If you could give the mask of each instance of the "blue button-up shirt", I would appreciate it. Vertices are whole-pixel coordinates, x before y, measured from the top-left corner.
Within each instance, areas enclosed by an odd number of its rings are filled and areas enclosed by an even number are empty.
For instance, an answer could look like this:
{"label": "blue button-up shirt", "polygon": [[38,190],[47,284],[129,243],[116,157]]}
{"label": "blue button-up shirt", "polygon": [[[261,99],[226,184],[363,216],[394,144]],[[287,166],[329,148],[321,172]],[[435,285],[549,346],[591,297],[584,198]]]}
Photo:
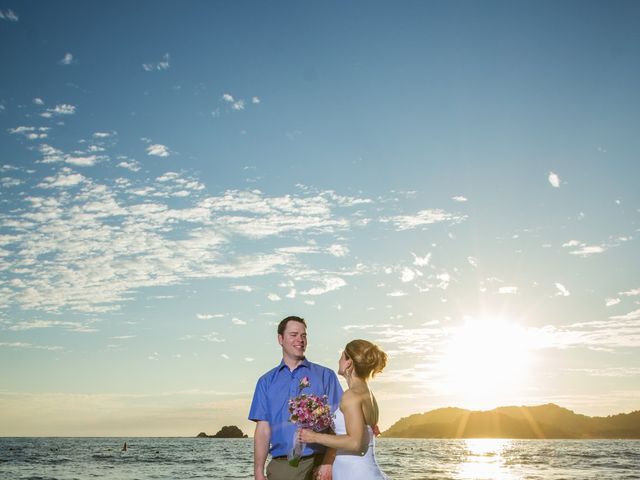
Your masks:
{"label": "blue button-up shirt", "polygon": [[[304,359],[292,372],[283,361],[276,367],[259,378],[255,390],[248,418],[253,421],[268,421],[271,429],[270,452],[273,457],[287,455],[293,447],[294,435],[298,427],[289,421],[288,400],[302,394],[327,395],[332,413],[337,409],[343,392],[336,375],[332,370]],[[323,446],[313,444],[305,447],[302,455],[308,455],[325,452]],[[303,389],[299,388],[301,380],[305,376],[309,378],[310,386]]]}

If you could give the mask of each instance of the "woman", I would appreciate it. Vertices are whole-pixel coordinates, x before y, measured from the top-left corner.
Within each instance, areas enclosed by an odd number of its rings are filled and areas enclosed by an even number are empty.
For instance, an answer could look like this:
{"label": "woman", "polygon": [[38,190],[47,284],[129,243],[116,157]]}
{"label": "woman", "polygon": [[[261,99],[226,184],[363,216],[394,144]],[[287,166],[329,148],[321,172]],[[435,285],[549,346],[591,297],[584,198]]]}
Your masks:
{"label": "woman", "polygon": [[380,469],[375,458],[375,435],[379,414],[377,402],[368,387],[368,380],[376,374],[382,371],[386,365],[387,355],[374,344],[365,340],[353,340],[347,344],[340,358],[338,373],[346,379],[348,389],[344,392],[339,408],[335,413],[336,435],[319,433],[306,429],[301,430],[299,434],[301,441],[307,443],[318,443],[337,450],[332,472],[332,480],[383,480],[388,478]]}

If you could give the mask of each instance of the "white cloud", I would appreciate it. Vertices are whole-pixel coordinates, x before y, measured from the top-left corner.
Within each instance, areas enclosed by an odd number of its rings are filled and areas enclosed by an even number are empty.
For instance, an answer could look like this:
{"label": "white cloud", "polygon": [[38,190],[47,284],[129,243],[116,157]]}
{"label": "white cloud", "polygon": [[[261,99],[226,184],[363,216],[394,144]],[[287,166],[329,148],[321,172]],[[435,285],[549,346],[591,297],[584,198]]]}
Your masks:
{"label": "white cloud", "polygon": [[63,58],[59,61],[60,64],[65,65],[70,65],[76,62],[72,54],[70,53],[66,53]]}
{"label": "white cloud", "polygon": [[451,279],[450,274],[446,272],[439,274],[435,277],[441,282],[436,286],[439,288],[445,290],[447,289],[450,283]]}
{"label": "white cloud", "polygon": [[406,267],[402,269],[401,280],[404,283],[412,281],[415,277],[416,276],[415,272],[411,269],[407,267]]}
{"label": "white cloud", "polygon": [[620,298],[606,298],[605,301],[605,305],[608,307],[616,305],[620,303],[621,302]]}
{"label": "white cloud", "polygon": [[560,188],[560,180],[559,176],[555,173],[551,171],[548,175],[548,180],[551,185],[556,188]]}
{"label": "white cloud", "polygon": [[211,333],[200,336],[203,340],[208,341],[214,343],[223,343],[227,340],[221,337],[220,337],[219,333],[215,332],[211,332]]}
{"label": "white cloud", "polygon": [[268,297],[269,300],[274,302],[282,300],[280,299],[282,298],[278,295],[274,293],[270,293],[269,292]]}
{"label": "white cloud", "polygon": [[571,240],[567,242],[566,242],[561,246],[566,247],[573,247],[581,245],[581,242],[580,242],[576,240]]}
{"label": "white cloud", "polygon": [[252,287],[245,285],[235,285],[230,287],[230,289],[233,291],[238,291],[251,292],[253,291]]}
{"label": "white cloud", "polygon": [[44,105],[44,101],[41,98],[37,97],[33,99],[33,103],[40,106]]}
{"label": "white cloud", "polygon": [[[300,261],[301,252],[282,250],[259,240],[274,236],[315,234],[332,235],[351,226],[349,219],[340,216],[341,210],[358,204],[358,199],[339,196],[332,192],[309,193],[302,195],[268,196],[257,190],[223,192],[219,195],[186,200],[180,208],[175,208],[153,197],[159,186],[182,183],[184,189],[193,179],[170,175],[167,181],[115,179],[108,183],[100,183],[65,166],[39,181],[30,179],[32,189],[15,198],[17,208],[0,211],[0,225],[11,242],[1,248],[8,253],[2,256],[2,267],[13,272],[19,282],[7,285],[0,293],[3,306],[59,313],[69,311],[95,314],[117,310],[141,289],[180,284],[196,279],[217,278],[232,280],[279,273],[311,283],[303,293],[308,296],[321,295],[347,285],[338,273],[311,269]],[[38,148],[45,156],[65,158],[65,154],[48,145],[42,145]],[[234,246],[240,238],[251,249],[240,256]],[[300,295],[291,284],[288,299]],[[251,291],[251,286],[235,285],[235,290]],[[145,198],[136,197],[135,192],[146,190]],[[33,183],[46,191],[39,193],[33,189]],[[317,253],[325,253],[327,248],[315,247]],[[360,270],[351,268],[345,275],[350,275]],[[200,188],[196,180],[192,188]]]}
{"label": "white cloud", "polygon": [[219,355],[223,358],[227,360],[230,358],[228,355],[223,353],[224,354]]}
{"label": "white cloud", "polygon": [[99,158],[99,157],[95,155],[85,156],[73,156],[69,155],[65,157],[65,162],[72,165],[86,167],[95,165]]}
{"label": "white cloud", "polygon": [[159,144],[153,144],[148,147],[147,148],[147,154],[150,155],[162,157],[167,157],[170,155],[169,150],[165,145]]}
{"label": "white cloud", "polygon": [[478,263],[477,258],[470,256],[466,258],[468,262],[471,266],[476,267],[478,266]]}
{"label": "white cloud", "polygon": [[469,200],[466,197],[462,196],[455,196],[451,199],[457,202],[466,202]]}
{"label": "white cloud", "polygon": [[[609,319],[616,320],[620,320],[633,321],[639,319],[640,319],[640,309],[638,309],[633,311],[626,314],[613,316]],[[640,328],[640,325],[636,325],[636,326]]]}
{"label": "white cloud", "polygon": [[9,128],[7,131],[11,134],[19,134],[25,137],[30,140],[34,140],[46,138],[48,137],[47,131],[51,129],[48,127],[40,127],[24,126],[20,126],[15,128]]}
{"label": "white cloud", "polygon": [[315,296],[324,294],[341,288],[347,284],[342,278],[336,277],[326,277],[321,279],[322,286],[312,288],[306,291],[301,292],[301,295],[310,295]]}
{"label": "white cloud", "polygon": [[627,290],[629,291],[620,292],[620,295],[627,296],[640,296],[640,288],[634,288],[636,289]]}
{"label": "white cloud", "polygon": [[344,257],[348,254],[349,250],[348,248],[342,245],[334,244],[328,248],[328,252],[332,255],[336,257]]}
{"label": "white cloud", "polygon": [[555,283],[555,286],[557,290],[556,296],[570,296],[570,293],[563,284],[557,283]]}
{"label": "white cloud", "polygon": [[0,342],[0,347],[17,348],[39,349],[42,350],[57,351],[64,350],[64,348],[59,346],[50,346],[34,345],[30,343],[20,342]]}
{"label": "white cloud", "polygon": [[38,149],[43,155],[42,163],[53,163],[65,160],[64,159],[63,152],[49,145],[45,144],[41,144]]}
{"label": "white cloud", "polygon": [[430,251],[429,253],[422,257],[418,256],[414,253],[411,254],[414,256],[414,260],[413,264],[419,267],[423,267],[428,266],[431,260],[432,253],[431,255]]}
{"label": "white cloud", "polygon": [[76,186],[80,184],[85,181],[85,177],[80,174],[74,173],[69,169],[64,168],[58,175],[54,176],[45,177],[42,182],[37,186],[40,188],[64,188]]}
{"label": "white cloud", "polygon": [[88,323],[65,321],[43,320],[34,320],[32,321],[25,321],[19,322],[10,326],[8,330],[17,331],[21,331],[37,329],[46,329],[56,327],[61,327],[72,331],[86,333],[92,333],[98,331],[90,325],[95,322],[86,322]]}
{"label": "white cloud", "polygon": [[504,287],[499,287],[498,292],[500,294],[517,294],[519,290],[517,286],[502,286]]}
{"label": "white cloud", "polygon": [[222,314],[200,314],[200,313],[196,315],[197,318],[203,320],[207,320],[217,318],[222,318],[225,316]]}
{"label": "white cloud", "polygon": [[[238,99],[229,93],[224,93],[221,97],[222,101],[230,105],[231,109],[235,111],[240,111],[245,110],[247,102],[243,99]],[[255,96],[250,99],[251,104],[255,105],[260,103],[260,99]],[[211,114],[216,117],[220,115],[220,109],[216,109]],[[243,130],[244,134],[246,132]]]}
{"label": "white cloud", "polygon": [[8,9],[4,11],[0,10],[0,20],[5,20],[15,22],[19,22],[19,17],[10,9]]}
{"label": "white cloud", "polygon": [[396,290],[386,294],[388,295],[386,296],[395,297],[400,297],[408,295],[406,292],[400,290]]}
{"label": "white cloud", "polygon": [[246,325],[247,323],[247,322],[236,317],[232,318],[232,323],[235,325]]}
{"label": "white cloud", "polygon": [[446,222],[453,224],[459,223],[465,220],[467,216],[452,214],[440,209],[426,209],[418,212],[414,215],[403,215],[388,217],[384,217],[379,220],[385,223],[393,223],[399,231],[413,229],[418,227],[437,223]]}
{"label": "white cloud", "polygon": [[4,188],[9,188],[18,186],[24,183],[25,182],[21,180],[16,178],[10,177],[5,176],[0,178],[0,185]]}
{"label": "white cloud", "polygon": [[[47,113],[54,115],[72,115],[76,113],[76,106],[68,104],[59,104],[51,109],[47,109]],[[41,115],[44,116],[44,114]]]}
{"label": "white cloud", "polygon": [[636,367],[606,367],[602,368],[581,368],[569,369],[569,371],[574,372],[585,373],[591,377],[616,377],[620,378],[627,377],[637,377],[640,373],[640,368]]}
{"label": "white cloud", "polygon": [[145,63],[141,65],[145,71],[160,71],[169,69],[170,65],[170,56],[167,52],[162,58],[161,62],[153,63]]}
{"label": "white cloud", "polygon": [[156,178],[156,181],[161,182],[165,182],[178,179],[180,175],[178,173],[174,172],[166,172],[166,173]]}
{"label": "white cloud", "polygon": [[590,246],[588,245],[582,245],[579,249],[569,252],[570,254],[585,257],[595,254],[602,253],[607,250],[605,246],[595,245]]}
{"label": "white cloud", "polygon": [[356,330],[362,330],[369,329],[375,327],[375,325],[371,324],[355,324],[353,325],[346,325],[342,327],[343,329],[347,331]]}
{"label": "white cloud", "polygon": [[114,135],[113,133],[105,132],[96,132],[92,134],[94,138],[108,138],[113,136]]}
{"label": "white cloud", "polygon": [[139,163],[134,160],[130,160],[132,161],[123,161],[117,164],[118,167],[124,168],[133,172],[137,172],[140,171],[141,167]]}
{"label": "white cloud", "polygon": [[602,253],[607,250],[608,246],[606,245],[588,245],[584,243],[577,240],[571,240],[564,243],[562,247],[567,248],[571,248],[575,249],[569,252],[570,254],[585,257],[598,253]]}

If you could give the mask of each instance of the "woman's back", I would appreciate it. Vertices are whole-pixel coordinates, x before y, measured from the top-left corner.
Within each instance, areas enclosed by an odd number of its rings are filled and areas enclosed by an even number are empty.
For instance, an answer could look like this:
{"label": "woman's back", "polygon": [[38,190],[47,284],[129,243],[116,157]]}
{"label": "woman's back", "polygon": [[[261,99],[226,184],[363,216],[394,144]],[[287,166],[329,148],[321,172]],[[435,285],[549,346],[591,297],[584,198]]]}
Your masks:
{"label": "woman's back", "polygon": [[[332,476],[334,480],[385,480],[387,478],[378,466],[375,456],[375,437],[372,426],[367,424],[365,430],[365,434],[368,438],[366,451],[362,454],[345,450],[337,450],[332,472]],[[342,410],[338,409],[335,413],[335,426],[337,435],[343,435],[347,433],[345,419]],[[376,408],[374,398],[369,398],[374,401],[366,405],[363,401],[363,413],[367,422],[367,413],[370,419]]]}

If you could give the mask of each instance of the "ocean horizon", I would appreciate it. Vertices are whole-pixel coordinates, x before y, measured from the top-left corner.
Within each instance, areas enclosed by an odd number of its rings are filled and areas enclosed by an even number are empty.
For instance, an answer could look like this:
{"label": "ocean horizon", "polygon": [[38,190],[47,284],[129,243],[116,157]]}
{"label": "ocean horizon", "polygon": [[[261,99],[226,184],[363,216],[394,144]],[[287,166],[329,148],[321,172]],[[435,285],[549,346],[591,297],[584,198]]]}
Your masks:
{"label": "ocean horizon", "polygon": [[[0,437],[0,478],[8,480],[66,480],[91,478],[132,480],[169,479],[253,479],[253,439],[224,439],[181,437]],[[381,468],[391,480],[539,480],[584,479],[614,480],[640,478],[640,440],[555,440],[533,439],[522,440],[502,439],[405,439],[383,438],[377,440],[376,457]],[[122,451],[125,440],[128,448]]]}

